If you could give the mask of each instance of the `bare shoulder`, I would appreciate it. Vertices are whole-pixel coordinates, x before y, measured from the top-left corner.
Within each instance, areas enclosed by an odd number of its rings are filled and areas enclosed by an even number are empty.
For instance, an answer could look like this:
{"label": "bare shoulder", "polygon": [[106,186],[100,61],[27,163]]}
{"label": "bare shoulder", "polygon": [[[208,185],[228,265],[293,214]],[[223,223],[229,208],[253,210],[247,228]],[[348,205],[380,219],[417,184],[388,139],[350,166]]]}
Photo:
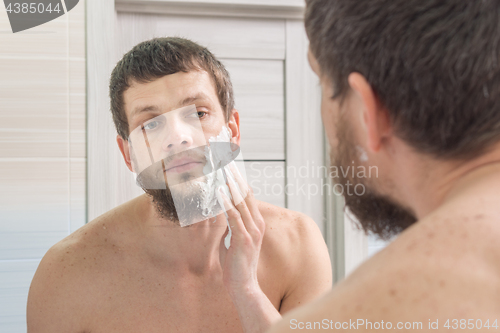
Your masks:
{"label": "bare shoulder", "polygon": [[276,206],[258,200],[259,209],[266,224],[266,230],[264,236],[264,242],[266,245],[280,248],[289,255],[293,251],[311,247],[311,251],[316,247],[326,250],[326,245],[324,241],[320,230],[315,222],[307,215],[284,208]]}
{"label": "bare shoulder", "polygon": [[266,232],[271,230],[280,231],[283,235],[285,234],[290,237],[306,238],[311,237],[322,237],[321,232],[314,220],[305,214],[280,207],[261,201],[257,201],[258,203],[259,209],[266,223]]}
{"label": "bare shoulder", "polygon": [[[338,283],[330,293],[309,305],[290,313],[271,332],[286,332],[308,325],[331,325],[337,323],[349,323],[348,329],[353,328],[363,331],[373,331],[367,322],[390,325],[394,330],[399,323],[410,325],[414,330],[428,329],[429,322],[439,321],[439,331],[450,331],[444,326],[447,321],[452,328],[453,320],[466,322],[470,319],[481,319],[484,323],[488,318],[491,325],[497,318],[500,311],[499,293],[500,287],[500,276],[497,264],[493,264],[500,256],[500,248],[490,241],[498,235],[493,224],[495,218],[490,219],[483,214],[437,214],[421,221],[407,230],[386,248],[368,260],[342,282]],[[356,323],[354,327],[350,323]]]}
{"label": "bare shoulder", "polygon": [[280,310],[282,314],[296,307],[311,301],[331,289],[332,279],[331,263],[326,245],[322,235],[316,223],[306,215],[259,201],[259,208],[266,224],[266,228],[260,257],[266,267],[273,267],[276,281],[283,281],[282,290],[282,300]]}
{"label": "bare shoulder", "polygon": [[86,237],[85,233],[89,233],[92,228],[86,225],[50,248],[42,259],[32,280],[28,296],[27,311],[27,320],[28,332],[74,331],[75,327],[82,328],[84,324],[79,316],[74,315],[84,311],[82,304],[86,302],[80,297],[87,295],[79,291],[89,282],[84,279],[87,272],[84,261],[90,255],[87,248],[91,245],[86,243]]}
{"label": "bare shoulder", "polygon": [[75,327],[82,329],[85,325],[85,315],[95,300],[94,296],[98,291],[98,286],[92,282],[99,275],[101,280],[106,272],[102,268],[109,264],[109,253],[113,253],[115,260],[120,257],[119,225],[118,221],[123,218],[128,205],[123,205],[104,214],[80,228],[50,248],[42,259],[33,278],[28,295],[27,314],[28,332],[35,332],[75,331]]}

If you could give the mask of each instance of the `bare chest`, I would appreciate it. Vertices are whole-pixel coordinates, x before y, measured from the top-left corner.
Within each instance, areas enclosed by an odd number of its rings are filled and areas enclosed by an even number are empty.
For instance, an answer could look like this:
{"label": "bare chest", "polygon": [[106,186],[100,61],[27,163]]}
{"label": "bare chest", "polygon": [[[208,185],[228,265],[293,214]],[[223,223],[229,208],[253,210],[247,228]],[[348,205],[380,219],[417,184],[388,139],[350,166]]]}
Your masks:
{"label": "bare chest", "polygon": [[[184,279],[177,276],[165,276],[142,274],[135,274],[131,276],[122,275],[121,278],[109,279],[103,283],[99,283],[99,288],[94,289],[95,300],[88,309],[86,319],[88,329],[91,333],[161,332],[242,332],[237,312],[222,282],[222,276],[208,280]],[[268,296],[278,309],[281,301],[280,297],[277,293],[269,292]]]}

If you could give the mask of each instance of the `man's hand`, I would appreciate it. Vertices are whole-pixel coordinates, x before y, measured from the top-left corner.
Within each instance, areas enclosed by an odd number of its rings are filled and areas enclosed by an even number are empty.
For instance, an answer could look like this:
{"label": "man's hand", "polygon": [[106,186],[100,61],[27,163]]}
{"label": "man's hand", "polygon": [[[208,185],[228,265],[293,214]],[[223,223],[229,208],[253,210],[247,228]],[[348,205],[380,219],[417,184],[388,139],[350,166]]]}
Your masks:
{"label": "man's hand", "polygon": [[227,176],[228,186],[235,206],[230,202],[229,198],[221,192],[232,233],[230,248],[226,250],[224,243],[224,239],[228,231],[222,237],[220,245],[220,260],[223,271],[223,281],[237,309],[243,328],[245,332],[264,332],[276,321],[282,317],[262,291],[258,283],[257,272],[260,251],[265,230],[265,222],[259,210],[252,190],[241,176],[236,167],[232,166],[230,169],[242,193],[241,194],[232,178]]}
{"label": "man's hand", "polygon": [[[244,290],[253,290],[260,289],[258,284],[257,275],[257,269],[262,242],[265,230],[265,223],[259,210],[251,189],[244,181],[235,168],[231,168],[236,181],[243,195],[239,191],[231,177],[227,177],[229,189],[233,198],[233,202],[230,202],[228,197],[221,192],[231,228],[232,233],[231,240],[231,245],[227,251],[222,240],[221,242],[220,251],[221,265],[223,269],[224,284],[230,293],[238,293]],[[232,203],[236,203],[236,208]],[[223,238],[227,235],[228,230]]]}

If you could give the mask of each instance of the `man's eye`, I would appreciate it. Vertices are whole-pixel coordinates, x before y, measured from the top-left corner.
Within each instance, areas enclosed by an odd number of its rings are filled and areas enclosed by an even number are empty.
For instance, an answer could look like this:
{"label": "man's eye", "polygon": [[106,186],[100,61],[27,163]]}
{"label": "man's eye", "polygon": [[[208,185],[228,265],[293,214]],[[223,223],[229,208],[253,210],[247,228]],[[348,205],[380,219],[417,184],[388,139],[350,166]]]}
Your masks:
{"label": "man's eye", "polygon": [[152,121],[146,124],[144,124],[144,129],[147,130],[151,130],[155,129],[158,125],[158,121]]}
{"label": "man's eye", "polygon": [[194,112],[188,115],[188,117],[193,118],[198,118],[200,119],[206,116],[207,113],[208,115],[208,112],[202,111],[198,111]]}

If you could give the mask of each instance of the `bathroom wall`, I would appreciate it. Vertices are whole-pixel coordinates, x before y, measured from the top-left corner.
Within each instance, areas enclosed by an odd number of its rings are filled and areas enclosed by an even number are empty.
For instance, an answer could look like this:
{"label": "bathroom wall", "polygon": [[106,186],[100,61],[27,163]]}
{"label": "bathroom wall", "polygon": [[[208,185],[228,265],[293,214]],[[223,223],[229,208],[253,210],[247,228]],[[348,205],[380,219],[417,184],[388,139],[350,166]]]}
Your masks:
{"label": "bathroom wall", "polygon": [[0,332],[26,332],[25,316],[26,302],[30,282],[42,257],[51,246],[85,223],[86,216],[86,138],[85,134],[86,120],[85,43],[85,1],[81,0],[77,6],[66,14],[52,21],[31,29],[12,34],[4,4],[0,4],[0,317]]}

